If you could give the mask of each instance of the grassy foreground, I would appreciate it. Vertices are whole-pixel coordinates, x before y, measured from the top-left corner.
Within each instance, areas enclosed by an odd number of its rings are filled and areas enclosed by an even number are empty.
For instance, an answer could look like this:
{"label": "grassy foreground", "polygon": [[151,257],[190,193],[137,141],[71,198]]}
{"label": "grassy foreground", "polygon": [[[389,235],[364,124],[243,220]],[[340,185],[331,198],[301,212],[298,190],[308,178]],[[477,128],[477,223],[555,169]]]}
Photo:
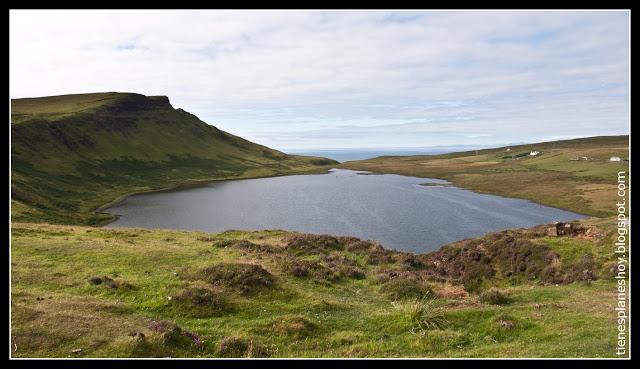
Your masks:
{"label": "grassy foreground", "polygon": [[[445,179],[451,181],[454,185],[480,192],[531,200],[538,203],[568,210],[583,214],[600,217],[615,215],[617,195],[616,189],[619,171],[629,171],[629,136],[605,136],[539,143],[473,151],[436,155],[396,157],[386,156],[366,160],[347,162],[339,166],[343,168],[376,172]],[[610,162],[609,158],[617,156],[625,160],[620,162]],[[542,152],[537,156],[529,156],[531,151]]]}
{"label": "grassy foreground", "polygon": [[615,283],[611,276],[613,224],[611,219],[583,221],[573,236],[547,237],[543,227],[500,232],[448,245],[433,253],[418,255],[386,250],[376,243],[345,237],[318,236],[278,231],[206,233],[139,229],[117,229],[22,223],[13,223],[11,251],[11,344],[13,357],[565,357],[614,357],[615,337],[614,325]]}

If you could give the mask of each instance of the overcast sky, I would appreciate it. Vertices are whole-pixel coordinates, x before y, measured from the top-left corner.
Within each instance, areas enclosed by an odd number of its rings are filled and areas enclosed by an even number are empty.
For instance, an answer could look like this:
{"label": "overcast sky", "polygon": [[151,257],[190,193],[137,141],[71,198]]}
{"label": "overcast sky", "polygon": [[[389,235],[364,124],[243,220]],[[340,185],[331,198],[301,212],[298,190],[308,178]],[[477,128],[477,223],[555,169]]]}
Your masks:
{"label": "overcast sky", "polygon": [[12,98],[104,91],[134,92],[150,95],[167,95],[175,108],[181,107],[223,130],[278,149],[420,147],[443,145],[486,145],[629,133],[629,12],[299,12],[175,11],[22,11],[10,12],[10,94]]}

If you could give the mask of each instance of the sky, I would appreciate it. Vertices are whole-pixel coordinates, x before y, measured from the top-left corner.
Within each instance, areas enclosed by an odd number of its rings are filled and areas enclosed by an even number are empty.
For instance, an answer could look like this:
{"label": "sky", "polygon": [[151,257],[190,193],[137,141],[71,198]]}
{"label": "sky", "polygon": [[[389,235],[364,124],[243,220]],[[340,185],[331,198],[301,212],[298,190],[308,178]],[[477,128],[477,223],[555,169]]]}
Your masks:
{"label": "sky", "polygon": [[282,150],[345,148],[410,148],[456,145],[492,145],[629,133],[629,11],[266,11],[147,11],[11,10],[10,15],[10,98],[111,91],[168,96],[173,106],[190,112],[211,125],[261,144]]}

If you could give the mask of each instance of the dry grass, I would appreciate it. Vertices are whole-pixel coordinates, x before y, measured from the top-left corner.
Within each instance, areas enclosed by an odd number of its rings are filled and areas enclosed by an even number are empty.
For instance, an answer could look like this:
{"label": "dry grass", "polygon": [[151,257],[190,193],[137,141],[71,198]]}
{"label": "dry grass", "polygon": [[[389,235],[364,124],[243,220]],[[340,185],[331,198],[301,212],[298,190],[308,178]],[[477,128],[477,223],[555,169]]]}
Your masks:
{"label": "dry grass", "polygon": [[[512,303],[498,306],[478,303],[476,293],[463,290],[458,280],[433,269],[427,256],[388,251],[393,262],[376,265],[365,263],[366,256],[378,247],[354,247],[348,252],[347,245],[365,245],[358,240],[338,238],[342,250],[330,249],[321,255],[285,249],[288,233],[282,231],[226,232],[214,235],[194,232],[109,229],[14,223],[11,249],[12,303],[11,342],[17,346],[14,357],[309,357],[413,357],[561,356],[610,356],[615,343],[610,339],[610,301],[614,297],[615,281],[600,273],[589,285],[578,279],[573,284],[547,285],[536,280],[491,277],[488,282],[509,290]],[[606,244],[610,244],[610,223],[595,221],[605,234],[595,240],[570,237],[549,238],[534,230],[509,231],[512,237],[523,238],[535,243],[548,242],[566,270],[578,272],[575,276],[582,279],[585,264],[606,265]],[[299,278],[283,270],[280,261],[284,256],[319,264],[356,265],[365,272],[364,278],[341,278],[321,284],[312,276]],[[379,288],[396,277],[432,285],[435,298],[410,297],[398,300]],[[238,287],[255,278],[237,265],[258,264],[272,276],[274,284],[255,288],[256,293],[242,293]],[[273,253],[250,253],[234,247],[221,248],[204,239],[243,240],[281,250]],[[135,289],[115,288],[88,283],[91,276],[127,281]],[[151,322],[167,321],[180,327],[161,332],[152,328]],[[502,328],[499,323],[502,316],[512,317],[513,329]],[[492,250],[488,242],[499,242],[501,238],[481,238],[486,253]],[[585,248],[594,254],[593,260],[582,260]],[[201,273],[218,264],[213,273]],[[192,272],[193,280],[184,275]],[[265,276],[260,270],[258,280]]]}
{"label": "dry grass", "polygon": [[[439,178],[451,181],[454,185],[480,192],[531,200],[542,204],[570,210],[579,213],[596,216],[614,216],[615,210],[612,206],[616,199],[616,191],[607,189],[616,184],[618,171],[629,171],[628,162],[616,163],[607,162],[610,155],[628,159],[629,136],[592,137],[591,138],[516,146],[509,152],[502,148],[438,155],[398,157],[385,157],[342,163],[341,167],[348,169],[372,171],[378,173],[393,173],[428,178]],[[524,156],[513,160],[510,155],[535,149],[542,151],[542,155],[535,157]],[[589,156],[589,161],[571,161],[572,157]]]}

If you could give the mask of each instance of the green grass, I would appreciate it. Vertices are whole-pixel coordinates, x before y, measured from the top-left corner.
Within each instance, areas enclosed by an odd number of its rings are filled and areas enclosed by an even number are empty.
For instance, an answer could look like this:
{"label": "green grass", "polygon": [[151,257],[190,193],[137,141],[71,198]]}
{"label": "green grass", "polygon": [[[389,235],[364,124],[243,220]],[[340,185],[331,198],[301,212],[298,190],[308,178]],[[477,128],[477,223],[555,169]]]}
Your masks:
{"label": "green grass", "polygon": [[[328,159],[287,155],[218,130],[181,109],[174,109],[165,97],[148,97],[136,94],[104,93],[12,100],[11,196],[11,356],[16,357],[473,357],[613,357],[615,345],[613,303],[617,289],[611,274],[615,221],[612,217],[579,222],[592,232],[585,236],[548,237],[544,226],[498,232],[444,246],[435,252],[417,255],[383,249],[370,242],[276,231],[206,233],[162,230],[94,228],[112,218],[99,210],[131,193],[194,185],[213,180],[323,172],[337,163]],[[615,211],[617,171],[628,170],[627,163],[609,163],[609,156],[628,157],[628,136],[590,138],[441,155],[379,158],[342,164],[344,168],[448,179],[456,185],[483,192],[527,199],[593,216],[609,216]],[[529,150],[543,151],[542,156],[528,157]],[[571,160],[585,155],[589,161]]]}
{"label": "green grass", "polygon": [[45,222],[72,224],[101,224],[113,219],[111,215],[94,211],[105,205],[131,193],[193,185],[206,181],[282,175],[297,173],[316,173],[325,171],[337,162],[322,158],[288,155],[245,140],[222,131],[201,121],[195,116],[181,109],[173,109],[166,97],[153,97],[124,93],[99,93],[12,100],[11,133],[11,163],[12,219],[16,221]]}
{"label": "green grass", "polygon": [[[430,288],[423,298],[409,296],[397,299],[384,288],[378,276],[388,270],[419,276],[430,267],[408,267],[403,261],[406,254],[388,251],[393,260],[380,264],[368,264],[360,251],[340,246],[330,249],[290,249],[292,234],[283,231],[229,232],[218,234],[162,230],[116,229],[21,223],[13,223],[11,250],[12,357],[120,357],[141,356],[210,357],[254,355],[279,357],[614,357],[613,317],[611,303],[615,297],[615,281],[604,275],[592,283],[553,284],[505,279],[502,288],[509,298],[509,304],[497,305],[480,302],[478,293],[457,295],[450,293],[452,286],[459,286],[459,280],[451,277],[448,283],[427,278]],[[354,261],[366,273],[364,278],[343,277],[327,280],[310,275],[298,277],[283,269],[282,258],[303,257],[329,265],[327,255],[339,255]],[[243,292],[232,285],[242,283],[238,275],[217,286],[196,280],[204,268],[223,263],[227,270],[237,263],[260,264],[273,278],[274,283]],[[188,302],[179,302],[175,299],[186,287],[195,285],[217,291],[225,300],[224,308],[194,311]],[[202,348],[187,342],[173,343],[149,330],[151,320],[169,320],[204,340]],[[568,267],[572,262],[573,250],[538,236],[532,240],[550,244]],[[114,289],[87,282],[91,276],[107,276],[123,287]],[[589,241],[594,251],[613,233],[612,226],[598,225],[607,234],[597,241]],[[143,344],[130,335],[141,331],[146,338]],[[529,239],[532,235],[523,231],[511,234]],[[253,244],[263,245],[253,251],[242,247]],[[236,244],[233,240],[246,240],[252,244]],[[509,328],[501,327],[503,320],[514,325]],[[416,256],[421,260],[429,260],[430,254]],[[237,339],[223,344],[224,336]],[[304,242],[315,242],[313,238],[303,238]],[[339,245],[348,245],[345,240],[339,239]]]}
{"label": "green grass", "polygon": [[[588,215],[602,217],[614,215],[617,196],[616,188],[619,170],[629,172],[629,161],[617,162],[608,162],[610,157],[617,156],[628,160],[629,136],[611,136],[607,137],[596,137],[513,146],[507,151],[507,147],[437,155],[395,157],[387,156],[372,159],[342,163],[341,168],[370,171],[380,173],[392,173],[422,177],[446,179],[458,186],[481,192],[531,200],[539,203]],[[541,155],[533,157],[527,154],[532,150],[542,151]],[[586,157],[590,160],[571,160]]]}

